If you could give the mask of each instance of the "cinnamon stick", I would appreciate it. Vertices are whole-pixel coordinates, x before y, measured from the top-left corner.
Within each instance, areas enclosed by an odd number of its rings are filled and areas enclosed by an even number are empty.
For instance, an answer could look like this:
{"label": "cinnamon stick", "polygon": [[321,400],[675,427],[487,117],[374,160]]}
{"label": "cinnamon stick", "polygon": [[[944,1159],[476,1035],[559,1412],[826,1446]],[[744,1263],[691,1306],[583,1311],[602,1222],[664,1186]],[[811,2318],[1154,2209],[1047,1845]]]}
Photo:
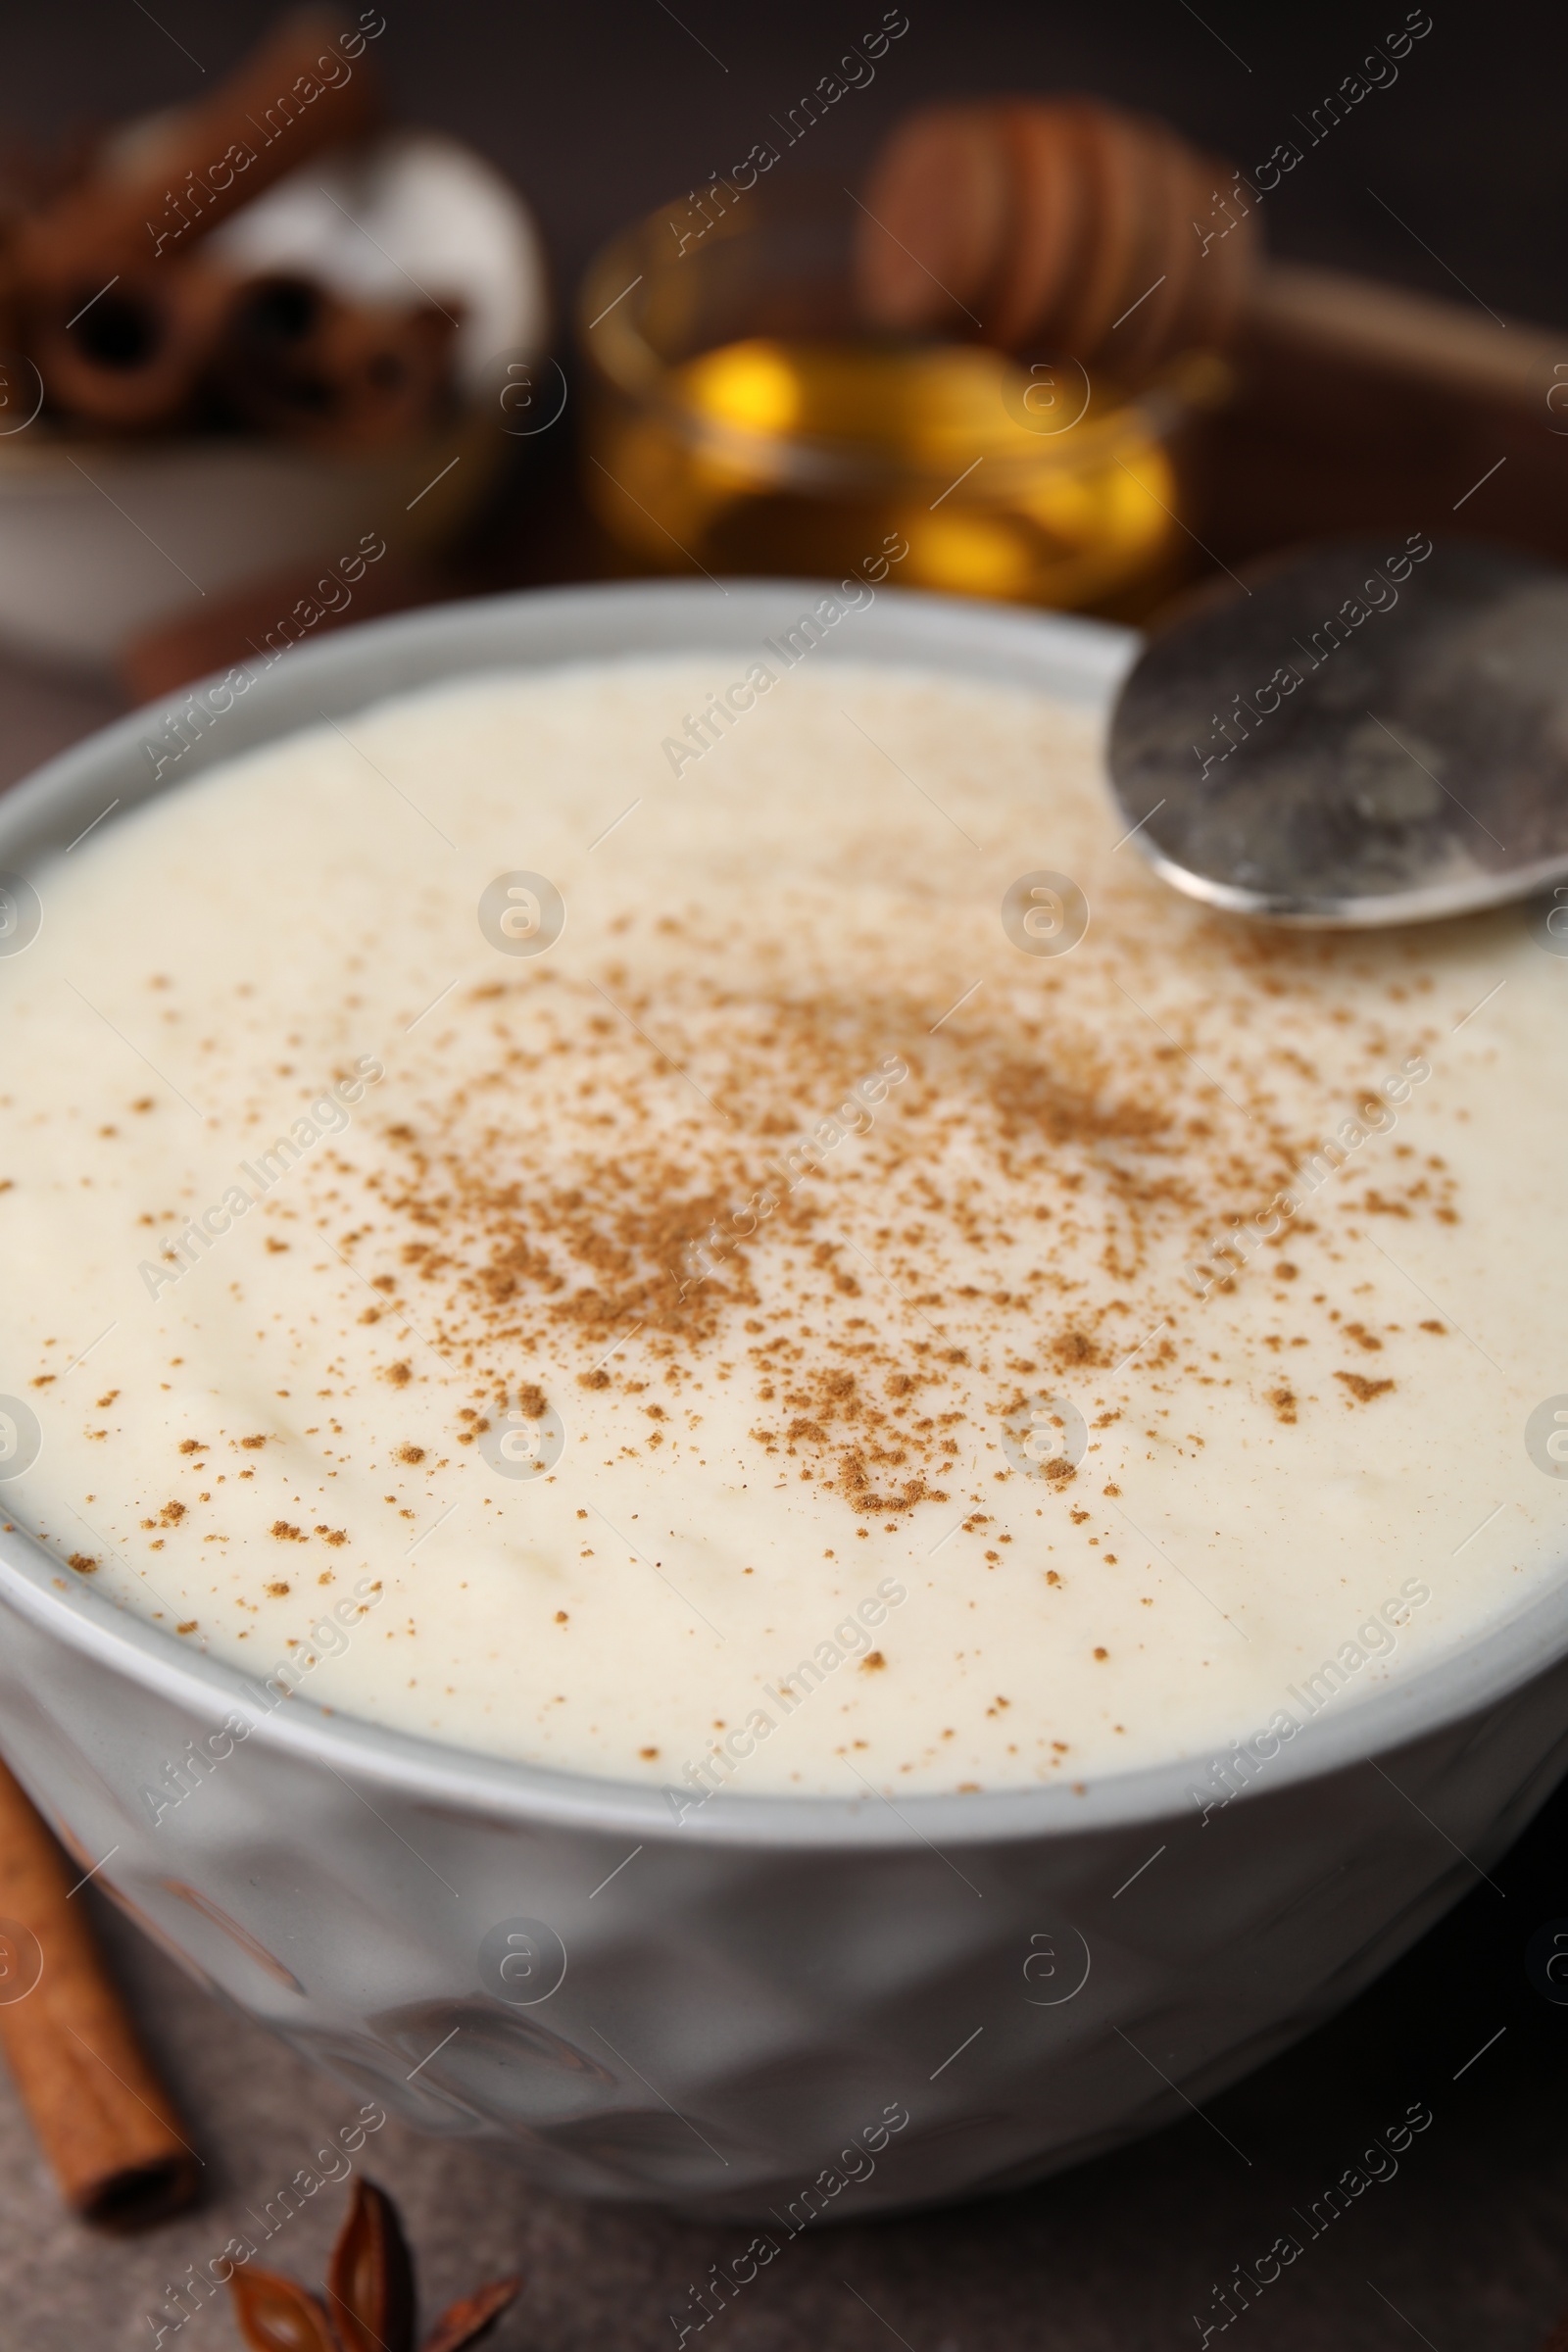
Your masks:
{"label": "cinnamon stick", "polygon": [[432,301],[415,306],[354,301],[296,272],[257,276],[237,297],[231,309],[216,378],[232,412],[247,425],[325,450],[384,447],[430,427],[450,376],[450,345],[459,321]]}
{"label": "cinnamon stick", "polygon": [[191,418],[204,395],[206,379],[234,305],[240,281],[195,259],[163,270],[148,267],[124,271],[82,310],[74,310],[74,293],[47,293],[33,299],[28,348],[56,408],[88,425],[117,432],[150,432],[177,427]]}
{"label": "cinnamon stick", "polygon": [[124,641],[116,660],[121,680],[136,703],[155,701],[209,673],[248,662],[271,663],[292,642],[311,641],[338,627],[480,591],[481,580],[417,561],[385,556],[351,582],[325,562],[263,575]]}
{"label": "cinnamon stick", "polygon": [[117,270],[186,255],[198,238],[323,149],[359,139],[374,124],[382,103],[361,32],[344,32],[336,16],[313,11],[289,18],[212,96],[172,116],[147,153],[135,149],[122,168],[105,167],[20,226],[17,242],[17,270],[25,283],[86,299]]}
{"label": "cinnamon stick", "polygon": [[172,2102],[143,2052],[122,2001],[105,1968],[75,1885],[79,1879],[13,1776],[0,1764],[0,2045],[65,2200],[80,2219],[126,2233],[150,2226],[191,2202],[198,2188],[199,2162],[183,2134]]}

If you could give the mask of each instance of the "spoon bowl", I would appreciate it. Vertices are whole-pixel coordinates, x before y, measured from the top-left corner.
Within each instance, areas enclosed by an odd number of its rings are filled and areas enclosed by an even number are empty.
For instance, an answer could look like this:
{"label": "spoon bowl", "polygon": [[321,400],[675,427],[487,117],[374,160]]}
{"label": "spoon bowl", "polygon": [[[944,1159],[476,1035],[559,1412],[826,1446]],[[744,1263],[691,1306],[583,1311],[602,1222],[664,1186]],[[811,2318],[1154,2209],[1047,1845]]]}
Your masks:
{"label": "spoon bowl", "polygon": [[1365,539],[1332,542],[1285,557],[1220,592],[1207,591],[1150,644],[1126,680],[1111,720],[1108,756],[1113,794],[1130,836],[1171,886],[1224,909],[1297,927],[1364,928],[1418,922],[1533,897],[1568,880],[1568,571],[1498,546],[1414,534],[1395,548]]}

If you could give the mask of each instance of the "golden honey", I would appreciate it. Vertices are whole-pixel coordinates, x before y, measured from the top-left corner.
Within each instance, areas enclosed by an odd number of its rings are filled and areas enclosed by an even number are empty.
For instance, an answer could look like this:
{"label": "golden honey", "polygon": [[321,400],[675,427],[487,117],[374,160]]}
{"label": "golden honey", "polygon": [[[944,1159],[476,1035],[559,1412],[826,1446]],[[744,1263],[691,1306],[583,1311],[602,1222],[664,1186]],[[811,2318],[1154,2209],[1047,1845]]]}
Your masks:
{"label": "golden honey", "polygon": [[603,399],[591,424],[589,493],[605,526],[641,564],[653,569],[835,574],[860,564],[895,531],[908,544],[902,585],[1073,609],[1121,608],[1169,586],[1189,544],[1176,517],[1183,495],[1169,442],[1169,396],[1128,401],[1070,364],[1025,366],[995,350],[969,345],[745,337],[698,354],[663,373],[657,398],[643,405]]}

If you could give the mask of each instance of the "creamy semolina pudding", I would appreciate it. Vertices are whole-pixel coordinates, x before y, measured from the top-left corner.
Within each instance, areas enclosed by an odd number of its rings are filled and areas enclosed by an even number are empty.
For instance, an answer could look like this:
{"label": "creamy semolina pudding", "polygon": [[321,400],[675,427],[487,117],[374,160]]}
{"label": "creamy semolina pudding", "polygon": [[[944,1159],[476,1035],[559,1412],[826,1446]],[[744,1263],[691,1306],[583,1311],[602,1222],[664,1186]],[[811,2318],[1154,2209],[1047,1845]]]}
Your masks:
{"label": "creamy semolina pudding", "polygon": [[1263,1753],[1518,1609],[1563,1567],[1568,1512],[1539,1413],[1568,1382],[1568,963],[1538,945],[1523,911],[1376,937],[1284,934],[1213,916],[1170,894],[1121,841],[1099,773],[1100,723],[1022,689],[833,662],[789,670],[760,654],[495,673],[343,715],[121,810],[33,875],[42,929],[0,966],[0,1387],[16,1404],[7,1508],[74,1576],[282,1694],[514,1759],[668,1786],[678,1810],[713,1791],[864,1793],[1071,1784],[1172,1757]]}

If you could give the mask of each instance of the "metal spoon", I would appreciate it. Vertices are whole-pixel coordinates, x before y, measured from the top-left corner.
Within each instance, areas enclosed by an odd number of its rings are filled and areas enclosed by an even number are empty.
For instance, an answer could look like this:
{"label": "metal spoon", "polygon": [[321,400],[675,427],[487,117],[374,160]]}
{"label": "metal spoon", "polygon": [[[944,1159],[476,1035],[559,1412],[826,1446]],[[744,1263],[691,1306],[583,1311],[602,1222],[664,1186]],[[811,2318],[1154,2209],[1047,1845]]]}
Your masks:
{"label": "metal spoon", "polygon": [[1112,717],[1108,755],[1113,793],[1133,837],[1161,876],[1179,890],[1230,911],[1301,927],[1370,927],[1412,923],[1532,897],[1568,878],[1568,571],[1486,543],[1389,538],[1324,543],[1250,575],[1245,594],[1212,592],[1150,644],[1126,680]]}

